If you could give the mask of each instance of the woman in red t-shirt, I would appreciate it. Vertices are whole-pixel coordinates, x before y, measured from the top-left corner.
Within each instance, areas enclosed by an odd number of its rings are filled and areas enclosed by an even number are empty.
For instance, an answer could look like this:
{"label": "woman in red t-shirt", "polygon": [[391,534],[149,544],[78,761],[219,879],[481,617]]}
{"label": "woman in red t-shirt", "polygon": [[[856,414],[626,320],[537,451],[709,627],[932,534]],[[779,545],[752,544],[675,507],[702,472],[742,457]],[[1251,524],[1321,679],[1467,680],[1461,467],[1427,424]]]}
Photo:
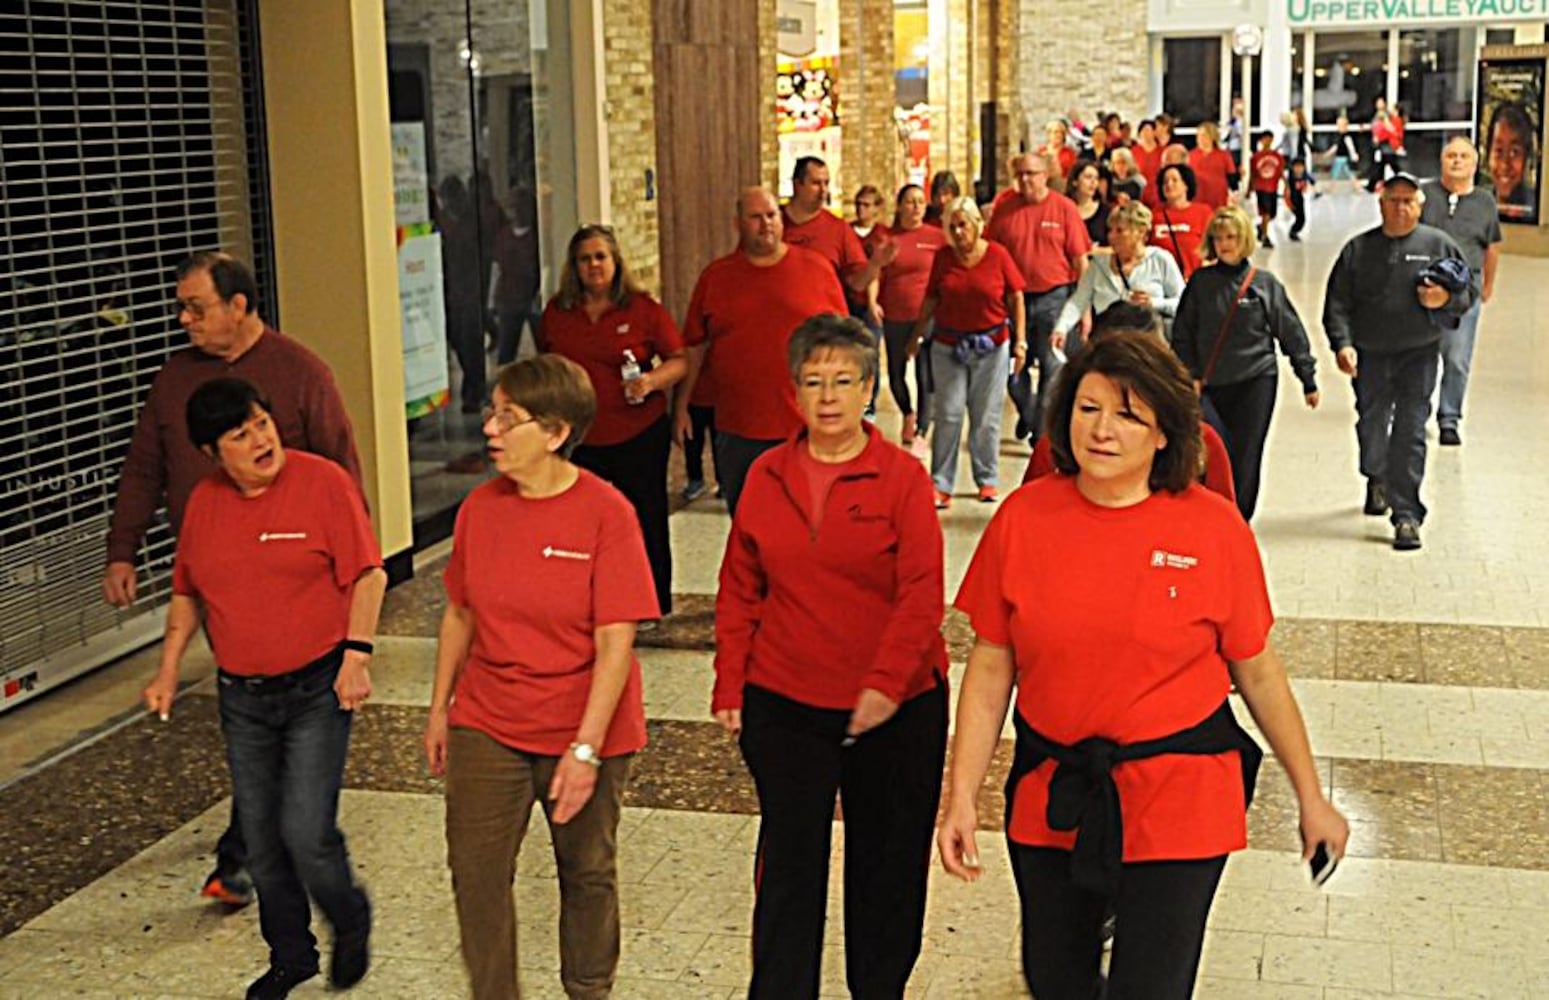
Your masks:
{"label": "woman in red t-shirt", "polygon": [[[910,342],[926,293],[926,288],[936,254],[946,243],[946,235],[941,228],[923,223],[927,205],[925,191],[919,185],[907,184],[898,192],[891,238],[897,250],[896,258],[882,272],[878,300],[884,315],[883,326],[889,388],[902,416],[901,443],[907,447],[928,430],[930,399],[929,353],[911,351]],[[918,398],[918,409],[914,404],[907,381],[908,362],[912,355],[915,360],[915,382]]]}
{"label": "woman in red t-shirt", "polygon": [[1196,139],[1197,145],[1189,154],[1189,163],[1196,176],[1199,200],[1213,210],[1227,204],[1239,180],[1238,165],[1229,152],[1221,148],[1219,126],[1214,121],[1206,121],[1199,124]]}
{"label": "woman in red t-shirt", "polygon": [[969,446],[972,470],[981,502],[993,502],[998,496],[999,429],[1007,390],[1007,373],[1020,374],[1025,366],[1027,350],[1023,299],[1024,277],[1004,247],[982,238],[983,218],[975,201],[965,196],[954,201],[946,213],[949,244],[937,252],[909,348],[915,352],[930,332],[930,366],[932,385],[932,471],[937,509],[949,508],[957,470],[959,445],[965,408],[970,426]]}
{"label": "woman in red t-shirt", "polygon": [[1184,164],[1170,164],[1161,168],[1156,179],[1160,197],[1154,217],[1150,243],[1166,250],[1173,255],[1186,281],[1201,264],[1199,249],[1212,214],[1210,207],[1196,200],[1197,184],[1193,170]]}
{"label": "woman in red t-shirt", "polygon": [[750,471],[728,539],[717,598],[714,715],[738,740],[758,793],[760,807],[749,997],[785,999],[818,995],[835,797],[843,802],[845,847],[845,942],[848,986],[856,997],[901,997],[920,950],[931,845],[946,743],[948,661],[940,629],[944,599],[942,534],[931,503],[932,486],[920,463],[865,421],[862,413],[878,368],[875,343],[855,320],[822,314],[801,324],[789,339],[788,360],[805,428],[758,459]]}
{"label": "woman in red t-shirt", "polygon": [[667,469],[671,446],[671,421],[667,413],[668,390],[687,374],[682,337],[670,314],[633,280],[611,227],[588,225],[577,230],[570,241],[557,292],[543,314],[538,337],[540,348],[575,360],[587,372],[597,397],[597,415],[584,444],[574,450],[573,461],[615,485],[633,505],[645,540],[662,616],[672,612],[672,563],[668,529]]}
{"label": "woman in red t-shirt", "polygon": [[637,624],[659,616],[644,543],[628,502],[616,488],[568,460],[597,413],[596,397],[585,369],[564,357],[545,354],[501,368],[482,430],[497,477],[471,491],[460,507],[444,581],[449,600],[440,625],[435,676],[424,742],[431,773],[446,776],[446,834],[463,954],[476,1000],[513,997],[517,974],[513,874],[533,804],[543,803],[559,871],[563,986],[571,996],[589,995],[613,980],[620,942],[616,861],[617,826],[631,758],[646,742],[640,670],[632,648]]}
{"label": "woman in red t-shirt", "polygon": [[1304,859],[1343,856],[1349,826],[1323,793],[1301,717],[1281,662],[1267,642],[1272,619],[1255,537],[1230,503],[1198,485],[1200,407],[1187,371],[1164,344],[1147,333],[1117,332],[1094,341],[1065,367],[1051,403],[1051,434],[1059,476],[1044,477],[1016,492],[987,527],[955,601],[976,632],[959,701],[948,807],[937,841],[947,871],[970,881],[979,875],[977,798],[1014,694],[1017,743],[1007,789],[1006,832],[1022,908],[1022,956],[1029,989],[1039,997],[1090,997],[1100,993],[1101,929],[1108,908],[1116,914],[1116,930],[1107,990],[1113,996],[1185,1000],[1192,994],[1208,911],[1228,853],[1246,847],[1246,812],[1262,752],[1233,716],[1227,693],[1235,685],[1290,779],[1299,804]]}

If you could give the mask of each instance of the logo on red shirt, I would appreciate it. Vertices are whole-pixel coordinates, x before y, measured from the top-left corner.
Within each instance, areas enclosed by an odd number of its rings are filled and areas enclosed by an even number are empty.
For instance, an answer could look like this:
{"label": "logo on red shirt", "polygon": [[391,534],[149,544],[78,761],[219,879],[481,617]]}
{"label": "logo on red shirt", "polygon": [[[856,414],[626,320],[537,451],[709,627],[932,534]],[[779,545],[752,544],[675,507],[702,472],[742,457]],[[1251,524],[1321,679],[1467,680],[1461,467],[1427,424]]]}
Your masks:
{"label": "logo on red shirt", "polygon": [[1194,556],[1171,553],[1157,548],[1151,553],[1150,562],[1151,567],[1156,568],[1192,569],[1198,565],[1199,559]]}
{"label": "logo on red shirt", "polygon": [[542,551],[543,558],[557,558],[586,561],[591,559],[591,554],[555,548],[552,546],[546,546]]}
{"label": "logo on red shirt", "polygon": [[304,540],[308,537],[306,532],[262,532],[259,536],[259,542],[264,543],[270,541],[293,540]]}

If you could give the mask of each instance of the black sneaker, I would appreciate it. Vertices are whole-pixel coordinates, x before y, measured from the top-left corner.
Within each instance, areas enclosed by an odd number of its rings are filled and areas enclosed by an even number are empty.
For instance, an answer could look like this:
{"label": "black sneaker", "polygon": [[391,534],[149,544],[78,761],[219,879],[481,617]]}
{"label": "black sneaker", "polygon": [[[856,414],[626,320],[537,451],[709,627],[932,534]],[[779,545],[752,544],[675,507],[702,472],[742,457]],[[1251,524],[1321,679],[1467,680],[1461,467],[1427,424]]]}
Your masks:
{"label": "black sneaker", "polygon": [[295,987],[317,975],[317,970],[298,970],[280,966],[271,966],[267,972],[249,986],[246,995],[246,1000],[284,1000]]}
{"label": "black sneaker", "polygon": [[363,923],[358,928],[336,933],[331,959],[329,979],[331,985],[337,989],[348,989],[362,980],[367,972],[370,964],[369,943],[371,928],[371,905],[367,898]]}
{"label": "black sneaker", "polygon": [[1418,524],[1412,520],[1403,519],[1396,522],[1392,548],[1399,551],[1411,551],[1420,549],[1422,545]]}
{"label": "black sneaker", "polygon": [[691,479],[685,485],[681,494],[684,503],[691,503],[706,493],[706,485],[703,480]]}
{"label": "black sneaker", "polygon": [[1297,233],[1294,232],[1289,235],[1289,239],[1294,242],[1301,242],[1301,236]]}
{"label": "black sneaker", "polygon": [[1389,506],[1384,485],[1372,480],[1368,480],[1363,511],[1368,516],[1380,516],[1389,512]]}
{"label": "black sneaker", "polygon": [[251,877],[245,870],[227,871],[217,868],[207,879],[201,892],[202,895],[232,908],[241,908],[251,903],[254,898],[254,887]]}
{"label": "black sneaker", "polygon": [[1439,441],[1442,446],[1461,446],[1461,440],[1460,434],[1456,427],[1441,427],[1439,433]]}
{"label": "black sneaker", "polygon": [[1266,249],[1274,249],[1274,242],[1267,236],[1261,241],[1261,245]]}

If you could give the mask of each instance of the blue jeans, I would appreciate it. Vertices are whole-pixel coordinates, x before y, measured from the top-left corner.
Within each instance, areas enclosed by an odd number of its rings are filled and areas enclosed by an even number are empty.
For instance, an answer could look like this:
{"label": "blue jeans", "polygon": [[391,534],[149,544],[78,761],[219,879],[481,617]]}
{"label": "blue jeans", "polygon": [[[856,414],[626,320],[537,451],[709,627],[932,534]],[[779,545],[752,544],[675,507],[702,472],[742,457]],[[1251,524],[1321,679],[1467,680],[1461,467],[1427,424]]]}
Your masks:
{"label": "blue jeans", "polygon": [[[1020,375],[1012,377],[1009,383],[1009,392],[1019,415],[1032,440],[1036,442],[1042,433],[1043,408],[1050,383],[1062,364],[1053,357],[1049,336],[1074,286],[1064,285],[1039,293],[1024,293],[1025,320],[1028,339],[1028,364]],[[1079,348],[1080,332],[1072,331],[1065,352],[1069,357]],[[1035,390],[1032,380],[1032,362],[1037,359],[1037,381]]]}
{"label": "blue jeans", "polygon": [[1406,519],[1422,524],[1427,511],[1419,497],[1426,457],[1425,425],[1430,413],[1430,399],[1436,387],[1440,358],[1436,344],[1392,353],[1380,353],[1358,350],[1358,376],[1355,380],[1360,471],[1368,479],[1385,485],[1393,524]]}
{"label": "blue jeans", "polygon": [[966,363],[956,360],[953,347],[936,342],[930,344],[933,387],[931,401],[933,409],[932,476],[936,489],[947,494],[952,493],[957,469],[957,459],[965,409],[970,428],[969,445],[972,473],[977,486],[998,486],[998,463],[1001,414],[1005,404],[1009,351],[1009,339],[985,355],[970,358]]}
{"label": "blue jeans", "polygon": [[1477,300],[1474,305],[1460,317],[1460,325],[1456,330],[1444,331],[1441,344],[1442,367],[1437,415],[1439,427],[1456,428],[1461,420],[1463,403],[1466,392],[1482,306]]}
{"label": "blue jeans", "polygon": [[337,825],[337,810],[353,714],[340,708],[333,687],[340,660],[336,652],[325,667],[292,684],[271,682],[263,689],[222,671],[219,678],[220,713],[234,793],[248,850],[248,865],[258,894],[261,932],[271,951],[271,964],[300,971],[318,969],[317,941],[310,930],[310,895],[339,934],[356,931],[370,919],[366,895],[354,881],[343,837]]}

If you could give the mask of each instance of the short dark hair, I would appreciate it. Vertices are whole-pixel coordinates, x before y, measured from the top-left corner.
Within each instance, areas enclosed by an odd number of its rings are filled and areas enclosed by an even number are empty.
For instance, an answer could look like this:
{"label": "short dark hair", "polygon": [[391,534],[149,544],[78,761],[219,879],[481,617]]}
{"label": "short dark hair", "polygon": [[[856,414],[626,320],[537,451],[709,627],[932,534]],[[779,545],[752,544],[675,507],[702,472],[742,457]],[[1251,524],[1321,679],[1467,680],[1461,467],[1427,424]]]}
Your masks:
{"label": "short dark hair", "polygon": [[266,413],[273,414],[270,401],[260,388],[247,380],[235,377],[220,377],[204,383],[194,390],[185,404],[185,420],[190,440],[197,449],[217,449],[219,439],[227,433],[240,427],[252,418],[255,407]]}
{"label": "short dark hair", "polygon": [[[1196,176],[1192,168],[1185,164],[1168,164],[1159,170],[1156,178],[1157,190],[1159,194],[1163,190],[1165,175],[1170,171],[1176,171],[1185,184],[1187,198],[1191,203],[1197,195],[1197,181]],[[1165,196],[1160,199],[1165,205]]]}
{"label": "short dark hair", "polygon": [[1144,400],[1154,411],[1159,430],[1165,435],[1167,444],[1156,453],[1148,481],[1152,491],[1184,492],[1198,477],[1203,455],[1200,402],[1187,370],[1164,342],[1151,334],[1119,329],[1095,339],[1063,366],[1056,379],[1046,422],[1056,469],[1070,476],[1080,471],[1071,442],[1070,427],[1077,391],[1085,375],[1096,373],[1118,382],[1127,403],[1131,394]]}
{"label": "short dark hair", "polygon": [[[1104,165],[1095,159],[1084,156],[1074,161],[1066,176],[1066,183],[1067,193],[1074,191],[1077,180],[1084,171],[1089,167],[1096,170],[1100,186],[1110,178],[1110,173]],[[1099,201],[1101,192],[1099,191]]]}
{"label": "short dark hair", "polygon": [[1529,113],[1520,102],[1506,102],[1497,106],[1491,118],[1485,142],[1486,150],[1491,145],[1498,125],[1503,125],[1523,138],[1530,154],[1537,149],[1537,132],[1532,123]]}
{"label": "short dark hair", "polygon": [[950,192],[953,197],[960,197],[962,193],[960,184],[954,173],[946,170],[935,172],[930,183],[930,201],[935,202],[943,192]]}
{"label": "short dark hair", "polygon": [[805,180],[810,169],[817,167],[827,167],[826,163],[822,158],[814,156],[802,156],[797,159],[795,165],[792,176],[793,182],[799,183]]}
{"label": "short dark hair", "polygon": [[1099,336],[1124,330],[1159,335],[1162,330],[1161,318],[1154,309],[1125,300],[1118,300],[1094,316],[1092,330],[1089,340]]}
{"label": "short dark hair", "polygon": [[223,302],[230,303],[235,296],[239,294],[245,297],[245,312],[252,313],[258,312],[258,289],[252,271],[240,260],[222,251],[199,251],[190,255],[180,262],[176,269],[176,281],[182,281],[194,272],[204,271],[209,274],[219,297]]}
{"label": "short dark hair", "polygon": [[597,401],[595,390],[585,370],[579,364],[558,354],[546,353],[500,367],[496,375],[496,384],[515,405],[521,407],[547,431],[552,432],[567,424],[570,432],[559,450],[560,457],[568,459],[583,440],[596,415]]}
{"label": "short dark hair", "polygon": [[1154,128],[1156,124],[1155,120],[1151,118],[1144,118],[1146,119],[1141,119],[1135,127],[1137,132],[1149,126]]}
{"label": "short dark hair", "polygon": [[820,350],[835,350],[852,355],[860,366],[863,379],[877,379],[879,365],[877,343],[872,333],[857,319],[826,312],[807,319],[794,331],[788,343],[787,352],[788,367],[793,380],[799,379],[801,367]]}

